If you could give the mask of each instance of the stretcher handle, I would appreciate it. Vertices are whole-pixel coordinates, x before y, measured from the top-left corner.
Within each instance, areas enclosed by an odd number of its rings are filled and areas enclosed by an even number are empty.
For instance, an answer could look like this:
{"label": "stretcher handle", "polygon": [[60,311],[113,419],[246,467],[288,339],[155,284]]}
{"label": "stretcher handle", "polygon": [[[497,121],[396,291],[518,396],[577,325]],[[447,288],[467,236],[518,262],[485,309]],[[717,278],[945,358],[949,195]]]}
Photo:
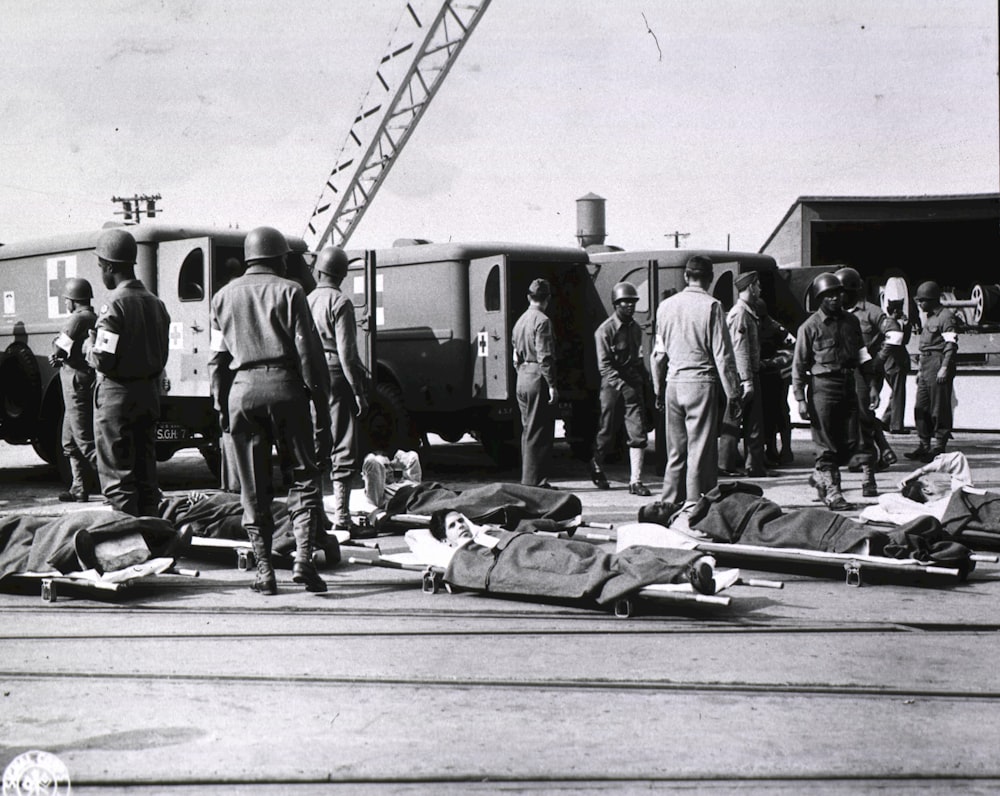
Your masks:
{"label": "stretcher handle", "polygon": [[747,579],[739,578],[736,582],[737,585],[741,585],[753,587],[776,589],[783,589],[784,583],[780,581],[767,580],[763,579]]}
{"label": "stretcher handle", "polygon": [[390,515],[389,519],[395,522],[407,523],[407,522],[422,526],[429,526],[430,522],[430,515],[411,514],[407,514],[398,514]]}
{"label": "stretcher handle", "polygon": [[976,553],[970,554],[970,560],[978,562],[989,563],[996,563],[1000,562],[1000,556]]}
{"label": "stretcher handle", "polygon": [[614,530],[614,524],[610,523],[592,522],[588,521],[580,524],[579,527],[582,528],[593,528],[607,530]]}
{"label": "stretcher handle", "polygon": [[200,577],[200,570],[196,569],[182,568],[175,568],[171,570],[172,573],[177,575],[191,577],[195,578]]}

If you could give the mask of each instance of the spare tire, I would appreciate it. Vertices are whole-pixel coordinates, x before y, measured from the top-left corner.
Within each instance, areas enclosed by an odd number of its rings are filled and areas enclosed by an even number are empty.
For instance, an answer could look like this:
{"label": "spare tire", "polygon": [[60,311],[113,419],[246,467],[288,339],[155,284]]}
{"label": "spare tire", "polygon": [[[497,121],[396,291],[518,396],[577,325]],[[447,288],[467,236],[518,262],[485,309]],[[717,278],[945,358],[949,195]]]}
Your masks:
{"label": "spare tire", "polygon": [[368,410],[360,420],[363,454],[376,450],[391,456],[396,450],[416,450],[419,444],[419,435],[405,406],[402,393],[399,387],[389,382],[379,382],[371,393]]}
{"label": "spare tire", "polygon": [[0,426],[4,438],[9,441],[18,442],[26,442],[36,435],[36,429],[41,408],[42,394],[41,372],[34,354],[28,346],[20,342],[13,342],[8,346],[0,363],[0,383],[2,390],[0,397]]}

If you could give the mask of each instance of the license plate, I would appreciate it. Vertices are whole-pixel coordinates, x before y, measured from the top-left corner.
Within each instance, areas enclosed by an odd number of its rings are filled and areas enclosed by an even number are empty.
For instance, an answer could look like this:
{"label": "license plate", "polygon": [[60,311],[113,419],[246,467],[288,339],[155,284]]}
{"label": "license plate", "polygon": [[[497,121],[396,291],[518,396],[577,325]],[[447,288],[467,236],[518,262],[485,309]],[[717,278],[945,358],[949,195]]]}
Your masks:
{"label": "license plate", "polygon": [[190,431],[185,427],[174,424],[158,424],[156,430],[156,437],[157,441],[176,441],[186,439],[191,436]]}

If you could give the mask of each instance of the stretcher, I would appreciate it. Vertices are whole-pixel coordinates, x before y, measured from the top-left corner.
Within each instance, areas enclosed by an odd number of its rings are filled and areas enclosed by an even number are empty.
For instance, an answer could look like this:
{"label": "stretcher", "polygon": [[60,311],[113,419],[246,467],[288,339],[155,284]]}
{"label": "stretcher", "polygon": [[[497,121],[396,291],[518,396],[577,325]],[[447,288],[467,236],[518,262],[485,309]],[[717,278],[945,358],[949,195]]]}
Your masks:
{"label": "stretcher", "polygon": [[[714,556],[719,563],[765,571],[788,572],[807,574],[818,572],[834,575],[845,572],[847,585],[862,586],[866,577],[871,576],[873,580],[891,580],[908,584],[949,585],[963,581],[967,573],[956,567],[945,567],[911,558],[900,559],[856,553],[836,553],[797,548],[781,548],[713,542],[676,529],[652,523],[635,523],[617,527],[616,547],[619,551],[630,545],[644,545],[656,547],[669,547],[699,551]],[[999,557],[974,554],[969,558],[973,562],[997,563]]]}
{"label": "stretcher", "polygon": [[[452,588],[445,578],[448,562],[455,549],[434,539],[426,529],[413,529],[405,533],[410,552],[384,554],[377,548],[353,550],[347,561],[351,564],[420,572],[422,592],[435,595],[443,590],[451,594]],[[745,585],[780,589],[784,585],[780,582],[759,580],[742,580],[738,569],[715,571],[716,595],[699,594],[690,583],[655,584],[646,586],[615,602],[613,609],[615,616],[625,618],[633,616],[642,601],[685,606],[695,604],[728,607],[732,601],[732,596],[720,593],[735,585]]]}
{"label": "stretcher", "polygon": [[[256,560],[251,543],[245,539],[226,539],[191,536],[188,553],[194,557],[209,557],[213,555],[234,555],[236,562],[236,568],[241,571],[248,571],[255,568]],[[324,549],[316,549],[313,553],[313,563],[322,570],[339,562],[331,560]],[[328,536],[335,537],[340,545],[346,544],[351,539],[348,531],[327,531]],[[274,555],[272,562],[280,568],[287,563],[287,568],[291,568],[292,560],[289,556]]]}
{"label": "stretcher", "polygon": [[61,592],[85,595],[96,598],[119,595],[133,588],[139,583],[148,582],[158,577],[172,575],[191,577],[199,577],[199,570],[177,568],[175,558],[155,558],[117,570],[101,573],[94,569],[62,574],[58,571],[42,572],[25,572],[10,576],[3,582],[18,587],[25,587],[29,585],[40,585],[41,598],[47,602],[55,602]]}

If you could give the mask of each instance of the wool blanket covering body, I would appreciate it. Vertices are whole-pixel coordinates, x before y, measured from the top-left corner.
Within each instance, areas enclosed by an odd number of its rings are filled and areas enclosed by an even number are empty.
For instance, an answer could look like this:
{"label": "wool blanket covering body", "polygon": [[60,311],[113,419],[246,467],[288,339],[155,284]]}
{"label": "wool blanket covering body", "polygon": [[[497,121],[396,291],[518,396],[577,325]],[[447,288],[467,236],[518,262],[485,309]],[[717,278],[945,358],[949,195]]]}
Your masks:
{"label": "wool blanket covering body", "polygon": [[445,573],[445,580],[456,587],[488,593],[559,599],[592,601],[601,606],[607,606],[647,585],[684,582],[689,568],[702,554],[695,551],[636,546],[615,554],[607,553],[591,543],[557,539],[524,532],[496,530],[489,533],[500,540],[492,549],[472,542],[456,550]]}

